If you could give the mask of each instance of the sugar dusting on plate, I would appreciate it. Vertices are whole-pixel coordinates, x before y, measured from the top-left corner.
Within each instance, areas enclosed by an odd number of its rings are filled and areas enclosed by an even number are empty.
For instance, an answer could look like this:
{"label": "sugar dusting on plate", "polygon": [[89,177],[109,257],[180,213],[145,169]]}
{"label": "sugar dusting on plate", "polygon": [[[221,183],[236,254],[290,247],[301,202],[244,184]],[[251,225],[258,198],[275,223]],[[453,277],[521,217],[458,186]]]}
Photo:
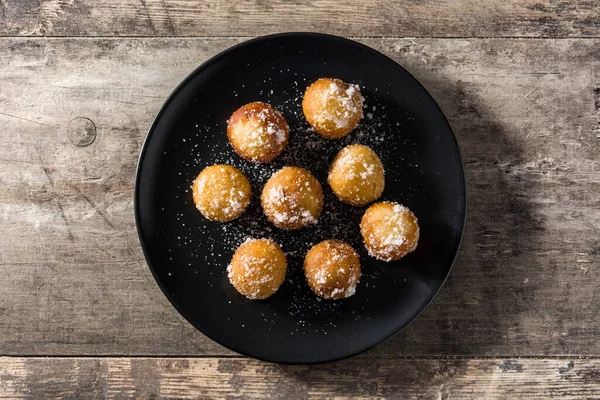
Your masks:
{"label": "sugar dusting on plate", "polygon": [[[369,267],[369,260],[360,235],[359,222],[366,207],[353,207],[340,202],[332,193],[327,183],[328,168],[339,150],[350,144],[363,144],[372,148],[381,159],[386,170],[386,183],[395,183],[394,171],[400,171],[404,168],[419,168],[398,156],[398,147],[402,145],[404,154],[415,144],[402,136],[403,126],[400,122],[388,123],[388,112],[399,113],[378,103],[376,92],[365,96],[364,117],[357,128],[347,136],[338,140],[328,140],[315,133],[306,122],[301,110],[302,94],[308,82],[299,80],[291,83],[291,87],[282,93],[264,92],[257,98],[248,101],[263,101],[271,104],[284,114],[290,128],[289,142],[282,154],[270,163],[260,164],[245,161],[232,150],[227,141],[226,130],[226,121],[215,126],[204,126],[199,122],[191,129],[190,133],[182,134],[181,146],[190,150],[194,163],[182,162],[182,170],[192,181],[197,173],[207,166],[214,164],[229,164],[243,171],[251,182],[253,194],[251,204],[240,218],[229,223],[217,224],[205,220],[193,224],[180,213],[175,217],[182,227],[177,248],[168,251],[188,251],[197,259],[197,265],[189,265],[197,274],[199,269],[205,269],[202,273],[222,275],[227,280],[227,262],[223,263],[222,259],[230,259],[239,245],[249,238],[270,238],[282,247],[288,260],[288,270],[286,281],[274,296],[287,296],[286,307],[277,309],[274,313],[283,312],[296,318],[298,327],[297,334],[303,334],[307,329],[314,330],[327,334],[328,329],[338,328],[331,322],[316,326],[311,325],[309,316],[342,310],[346,301],[358,301],[357,308],[347,311],[355,320],[360,318],[361,301],[368,302],[368,298],[358,299],[362,288],[375,288],[382,274],[380,269]],[[297,166],[307,169],[318,179],[324,190],[324,208],[317,224],[295,231],[282,231],[270,223],[262,212],[259,196],[265,183],[274,172],[286,165]],[[302,262],[308,250],[317,243],[327,239],[338,239],[349,243],[360,255],[363,275],[356,291],[357,295],[341,301],[322,300],[309,289],[302,272]],[[191,239],[193,230],[195,237],[201,237],[208,251],[199,251],[200,246]],[[190,194],[181,187],[181,193],[176,194],[193,207]],[[211,229],[218,229],[220,236],[214,234],[198,235],[198,231],[207,231],[209,224]],[[410,196],[411,192],[419,189],[409,187],[407,182],[401,182],[408,186],[402,191]],[[206,135],[212,139],[203,143],[200,139]],[[239,97],[232,96],[232,104],[235,99],[239,105]],[[266,315],[264,323],[272,323]]]}

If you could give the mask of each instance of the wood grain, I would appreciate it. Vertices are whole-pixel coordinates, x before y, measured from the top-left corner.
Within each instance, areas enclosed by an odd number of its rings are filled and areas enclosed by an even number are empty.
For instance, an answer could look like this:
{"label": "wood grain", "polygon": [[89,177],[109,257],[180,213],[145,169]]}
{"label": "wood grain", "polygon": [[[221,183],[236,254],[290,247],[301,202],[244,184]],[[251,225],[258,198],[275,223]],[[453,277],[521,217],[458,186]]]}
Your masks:
{"label": "wood grain", "polygon": [[[232,38],[202,39],[48,39],[0,38],[0,197],[0,355],[222,355],[233,354],[201,335],[181,318],[161,294],[143,260],[134,226],[132,196],[136,160],[146,131],[165,97],[186,74],[207,58],[241,40]],[[407,330],[372,350],[367,355],[471,355],[475,356],[600,355],[598,316],[600,312],[600,110],[598,95],[600,84],[600,39],[531,40],[497,39],[444,40],[440,39],[363,39],[365,43],[394,58],[418,78],[441,105],[457,135],[464,158],[468,184],[469,213],[462,249],[449,281],[427,311]],[[78,116],[94,122],[96,136],[91,146],[79,147],[89,133]]]}
{"label": "wood grain", "polygon": [[0,0],[0,35],[109,36],[249,36],[286,31],[313,31],[348,36],[456,37],[600,37],[600,4],[595,0],[468,0],[464,1],[446,0],[373,0],[369,1],[305,0],[300,1],[274,0],[239,0],[231,1],[209,0]]}
{"label": "wood grain", "polygon": [[385,359],[351,360],[319,366],[284,366],[237,358],[183,358],[179,359],[143,358],[0,358],[0,398],[14,399],[59,398],[101,398],[114,399],[129,398],[152,399],[166,398],[239,399],[321,399],[378,398],[397,399],[438,398],[442,399],[505,398],[544,399],[558,397],[566,399],[597,398],[600,393],[600,359],[493,359],[477,360],[457,359],[453,360],[425,359]]}

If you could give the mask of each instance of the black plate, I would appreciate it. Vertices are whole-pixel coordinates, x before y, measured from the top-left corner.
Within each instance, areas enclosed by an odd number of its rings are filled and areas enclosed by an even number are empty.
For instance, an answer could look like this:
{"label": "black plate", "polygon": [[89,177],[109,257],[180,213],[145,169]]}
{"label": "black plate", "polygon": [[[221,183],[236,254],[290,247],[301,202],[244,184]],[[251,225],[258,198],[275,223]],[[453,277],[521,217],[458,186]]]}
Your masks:
{"label": "black plate", "polygon": [[[239,353],[264,360],[286,363],[315,363],[336,360],[363,352],[403,329],[426,307],[446,279],[459,248],[466,213],[464,175],[458,147],[448,122],[430,95],[408,72],[386,56],[359,43],[337,37],[317,34],[292,33],[261,37],[230,48],[201,65],[169,97],[149,131],[139,161],[135,194],[136,220],[142,247],[156,281],[176,309],[193,325],[211,339]],[[362,243],[358,225],[365,208],[350,207],[336,200],[326,182],[327,168],[338,150],[351,143],[369,144],[379,155],[386,170],[386,187],[381,200],[399,201],[413,210],[420,221],[421,237],[417,250],[398,262],[385,263],[368,256]],[[297,165],[308,169],[320,180],[325,192],[325,209],[317,225],[289,233],[274,228],[261,213],[259,194],[271,173],[285,165]],[[320,77],[334,77],[359,84],[366,101],[365,118],[354,132],[339,141],[326,141],[310,130],[301,112],[302,95],[308,84]],[[291,128],[290,143],[282,155],[268,165],[245,162],[233,152],[226,138],[226,119],[241,105],[258,100],[270,103],[283,112]],[[266,301],[252,301],[240,296],[228,282],[226,267],[238,245],[247,237],[272,237],[288,255],[288,277],[278,292]],[[318,299],[307,287],[300,268],[305,254],[312,245],[329,238],[346,240],[360,252],[363,275],[355,296],[337,302]],[[228,162],[244,171],[253,185],[254,200],[240,219],[226,224],[209,222],[195,209],[190,191],[193,179],[205,166]]]}

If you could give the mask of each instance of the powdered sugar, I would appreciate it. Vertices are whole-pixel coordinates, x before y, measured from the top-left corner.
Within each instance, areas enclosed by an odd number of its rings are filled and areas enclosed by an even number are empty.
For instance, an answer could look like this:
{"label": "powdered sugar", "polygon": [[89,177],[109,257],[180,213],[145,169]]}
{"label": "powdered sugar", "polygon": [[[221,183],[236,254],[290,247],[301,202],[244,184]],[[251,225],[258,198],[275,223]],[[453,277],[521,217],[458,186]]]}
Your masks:
{"label": "powdered sugar", "polygon": [[236,218],[246,208],[250,200],[250,194],[241,189],[246,185],[244,177],[236,170],[227,166],[219,166],[205,169],[195,180],[192,186],[193,195],[196,201],[196,206],[205,216],[219,220]]}
{"label": "powdered sugar", "polygon": [[236,111],[228,121],[228,135],[232,145],[242,156],[252,161],[264,162],[268,162],[281,153],[288,139],[288,134],[289,128],[284,118],[281,113],[271,106],[262,102],[254,102],[245,105]]}
{"label": "powdered sugar", "polygon": [[[373,248],[368,248],[369,254],[372,256],[385,261],[389,261],[399,254],[403,256],[414,250],[417,245],[417,241],[411,242],[407,237],[408,233],[407,231],[408,227],[403,220],[407,215],[416,220],[413,213],[405,206],[398,204],[394,204],[391,209],[391,212],[383,211],[385,218],[375,223],[370,223],[370,229],[367,234],[369,243],[373,243]],[[419,228],[417,224],[416,229],[416,236],[417,240],[419,236]]]}
{"label": "powdered sugar", "polygon": [[332,80],[326,90],[322,91],[319,99],[321,111],[314,116],[314,119],[317,124],[326,124],[331,122],[339,129],[346,129],[351,128],[354,123],[354,118],[352,117],[358,113],[362,119],[362,106],[364,99],[360,93],[358,86],[354,84],[349,84],[347,89],[344,89],[345,83],[337,80]]}
{"label": "powdered sugar", "polygon": [[281,250],[274,246],[272,241],[263,238],[259,239],[252,238],[248,238],[241,244],[227,268],[228,276],[231,284],[247,297],[251,299],[265,298],[277,291],[282,281],[282,275],[285,271],[285,262],[282,262],[281,254]]}
{"label": "powdered sugar", "polygon": [[307,225],[316,223],[322,208],[322,192],[320,185],[310,173],[303,169],[295,167],[284,167],[273,175],[266,184],[261,199],[263,208],[266,215],[279,227],[285,229],[297,229]]}
{"label": "powdered sugar", "polygon": [[[188,181],[175,196],[179,196],[180,204],[177,217],[173,210],[163,211],[164,218],[183,224],[177,234],[180,238],[172,249],[174,264],[178,259],[177,252],[185,252],[198,262],[191,266],[198,274],[199,282],[209,275],[227,277],[226,266],[236,248],[249,237],[269,237],[282,246],[288,260],[288,277],[276,295],[276,302],[261,303],[267,310],[264,323],[270,325],[282,314],[294,315],[298,328],[294,333],[298,335],[317,329],[324,334],[339,329],[331,321],[332,315],[343,314],[352,319],[366,318],[360,311],[371,293],[380,290],[380,279],[393,280],[400,269],[384,269],[368,257],[360,236],[358,224],[365,209],[342,204],[331,192],[326,184],[328,169],[337,152],[346,145],[357,143],[368,145],[379,155],[390,174],[388,176],[392,191],[384,193],[383,198],[408,200],[420,190],[419,181],[407,180],[405,171],[413,169],[419,173],[416,167],[414,145],[410,136],[403,133],[413,128],[407,116],[400,119],[402,125],[396,125],[396,118],[403,110],[392,110],[388,119],[388,111],[371,90],[363,90],[373,119],[365,118],[351,134],[339,140],[330,141],[317,135],[304,120],[300,106],[303,91],[310,82],[299,78],[297,86],[291,79],[289,88],[264,92],[259,99],[273,104],[282,111],[291,128],[289,142],[282,154],[271,163],[258,164],[245,161],[232,151],[226,139],[224,117],[218,126],[204,126],[200,117],[198,127],[192,127],[191,133],[185,133],[187,141],[180,143],[178,149],[164,149],[168,152],[189,153],[195,157],[183,157],[180,171]],[[305,168],[315,175],[324,187],[324,208],[317,223],[296,231],[283,231],[273,226],[264,216],[259,199],[264,184],[272,174],[286,164]],[[184,191],[197,173],[204,167],[217,162],[236,166],[246,174],[252,185],[253,199],[245,213],[237,220],[223,225],[204,220],[198,213],[189,213],[184,209],[191,205],[191,198]],[[321,301],[307,286],[302,271],[302,264],[307,251],[316,243],[333,237],[347,242],[360,252],[364,271],[356,296],[345,301]],[[240,297],[233,291],[224,297],[234,301],[232,307],[237,307]],[[233,108],[257,98],[237,98],[232,95],[232,101],[237,101]],[[223,291],[228,285],[214,288]],[[191,281],[189,285],[201,285]],[[377,104],[377,111],[371,110]],[[349,309],[346,303],[353,304]]]}
{"label": "powdered sugar", "polygon": [[269,191],[268,189],[267,195],[265,201],[276,205],[280,205],[283,201],[285,196],[283,190],[284,189],[280,186],[272,186]]}

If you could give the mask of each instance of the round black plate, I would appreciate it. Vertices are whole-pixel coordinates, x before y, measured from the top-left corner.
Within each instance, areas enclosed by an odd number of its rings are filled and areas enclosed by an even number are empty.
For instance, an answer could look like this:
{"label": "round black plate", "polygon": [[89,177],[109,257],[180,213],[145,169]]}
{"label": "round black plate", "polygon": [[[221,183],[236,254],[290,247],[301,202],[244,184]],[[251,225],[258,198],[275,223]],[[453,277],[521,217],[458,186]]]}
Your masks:
{"label": "round black plate", "polygon": [[[282,363],[315,363],[336,360],[363,352],[403,329],[426,307],[446,279],[459,248],[466,211],[464,174],[456,140],[447,121],[430,95],[408,72],[386,56],[358,43],[338,37],[316,34],[294,33],[262,37],[234,46],[201,65],[171,94],[148,133],[139,161],[135,193],[136,222],[144,254],[158,284],[176,309],[206,336],[235,351],[255,358]],[[384,263],[367,255],[357,226],[365,209],[343,205],[333,196],[326,180],[328,167],[338,150],[351,143],[366,143],[378,153],[386,169],[386,187],[381,200],[399,201],[413,210],[420,222],[421,236],[417,250],[398,262]],[[298,165],[311,171],[319,179],[325,192],[325,208],[317,225],[292,232],[279,231],[268,222],[260,210],[259,193],[271,173],[285,165]],[[301,112],[301,99],[306,86],[320,77],[333,77],[359,84],[365,99],[365,118],[354,132],[339,141],[326,141],[310,130]],[[226,138],[226,120],[240,105],[260,100],[271,104],[283,112],[291,128],[289,145],[279,158],[268,164],[247,163],[234,153]],[[251,301],[238,294],[228,281],[226,268],[236,247],[248,237],[270,237],[280,244],[288,256],[288,276],[277,294],[264,301]],[[339,301],[321,300],[310,291],[300,269],[306,251],[319,241],[332,238],[346,240],[360,253],[363,274],[355,296]],[[208,221],[195,209],[190,190],[191,182],[204,167],[217,163],[230,163],[245,172],[253,186],[254,200],[240,219],[226,224]]]}

